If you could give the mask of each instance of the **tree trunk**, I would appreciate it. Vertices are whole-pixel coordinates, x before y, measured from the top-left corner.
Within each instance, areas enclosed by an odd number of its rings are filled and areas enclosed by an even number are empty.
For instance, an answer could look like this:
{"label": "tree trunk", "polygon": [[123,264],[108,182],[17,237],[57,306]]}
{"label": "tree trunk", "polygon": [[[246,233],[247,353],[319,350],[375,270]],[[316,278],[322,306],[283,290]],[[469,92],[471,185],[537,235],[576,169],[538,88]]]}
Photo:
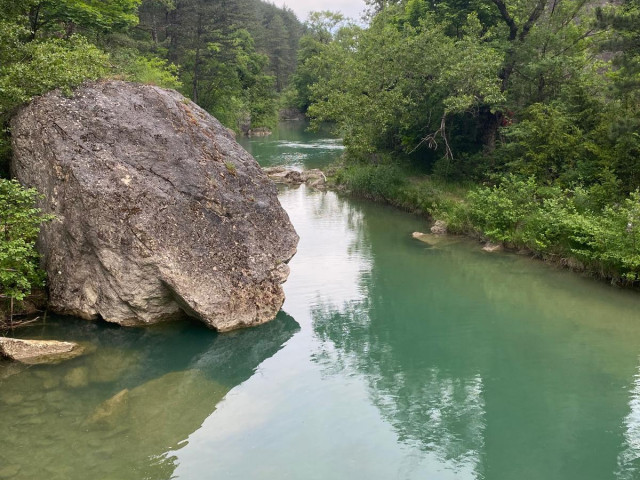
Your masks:
{"label": "tree trunk", "polygon": [[479,113],[481,129],[480,129],[478,141],[483,145],[483,151],[485,155],[489,155],[493,153],[496,147],[498,132],[504,117],[502,112],[496,112],[492,113],[488,108],[482,108]]}
{"label": "tree trunk", "polygon": [[30,40],[34,40],[40,25],[39,26],[39,21],[41,5],[39,4],[32,7],[29,13],[29,20],[31,31]]}

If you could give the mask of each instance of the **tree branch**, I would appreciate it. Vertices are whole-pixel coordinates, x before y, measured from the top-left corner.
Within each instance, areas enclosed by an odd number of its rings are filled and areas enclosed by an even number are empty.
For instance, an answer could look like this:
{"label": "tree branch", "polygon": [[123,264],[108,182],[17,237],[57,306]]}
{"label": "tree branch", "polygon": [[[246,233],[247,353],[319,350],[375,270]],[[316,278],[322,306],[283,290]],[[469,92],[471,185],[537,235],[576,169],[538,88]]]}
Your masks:
{"label": "tree branch", "polygon": [[497,7],[503,19],[509,28],[510,29],[509,40],[512,41],[516,39],[517,35],[518,28],[514,20],[508,12],[505,4],[503,0],[492,0]]}
{"label": "tree branch", "polygon": [[525,37],[526,37],[530,30],[543,12],[547,4],[548,0],[539,0],[537,5],[531,13],[527,21],[524,25],[521,32],[519,37],[520,41],[523,41]]}

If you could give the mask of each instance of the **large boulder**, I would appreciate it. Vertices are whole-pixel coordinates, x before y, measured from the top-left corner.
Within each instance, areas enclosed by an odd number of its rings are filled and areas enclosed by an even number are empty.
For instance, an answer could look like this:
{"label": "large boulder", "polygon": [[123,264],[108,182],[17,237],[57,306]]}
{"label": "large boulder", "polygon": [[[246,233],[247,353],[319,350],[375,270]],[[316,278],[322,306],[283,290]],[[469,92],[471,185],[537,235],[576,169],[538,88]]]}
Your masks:
{"label": "large boulder", "polygon": [[150,324],[189,315],[220,331],[259,324],[274,318],[285,299],[281,285],[288,277],[288,260],[295,254],[298,237],[278,201],[276,188],[254,160],[216,119],[175,91],[117,81],[86,84],[69,97],[57,91],[37,98],[12,120],[13,174],[24,185],[37,188],[44,196],[40,207],[57,218],[43,228],[38,244],[48,276],[50,308],[56,312],[128,325]]}

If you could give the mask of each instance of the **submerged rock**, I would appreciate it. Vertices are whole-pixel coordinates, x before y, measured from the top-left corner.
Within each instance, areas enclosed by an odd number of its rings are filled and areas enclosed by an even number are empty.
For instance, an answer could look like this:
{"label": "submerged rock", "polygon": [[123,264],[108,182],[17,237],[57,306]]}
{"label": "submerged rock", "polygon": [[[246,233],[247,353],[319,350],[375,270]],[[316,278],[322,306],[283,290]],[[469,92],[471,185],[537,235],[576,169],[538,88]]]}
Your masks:
{"label": "submerged rock", "polygon": [[454,236],[429,233],[413,232],[412,237],[432,247],[444,247],[458,243],[459,243],[460,239]]}
{"label": "submerged rock", "polygon": [[[201,413],[203,409],[209,411],[229,392],[229,388],[211,380],[198,370],[189,370],[168,373],[159,378],[154,379],[132,389],[124,389],[97,406],[84,422],[88,427],[92,425],[106,427],[120,424],[130,430],[129,436],[139,439],[140,444],[145,443],[145,449],[161,452],[175,444],[177,439],[183,439],[198,428],[206,416]],[[195,408],[196,399],[207,399],[200,408]],[[156,402],[149,400],[158,398],[169,399],[169,401]]]}
{"label": "submerged rock", "polygon": [[216,119],[175,91],[117,81],[108,81],[82,86],[69,98],[56,91],[35,100],[12,121],[13,174],[24,185],[37,188],[45,197],[40,206],[57,217],[41,231],[39,246],[49,281],[50,308],[56,312],[128,325],[150,324],[189,315],[221,331],[263,323],[275,317],[285,298],[281,285],[289,275],[286,263],[295,253],[298,237],[278,201],[276,188],[249,154],[236,143],[232,135]]}
{"label": "submerged rock", "polygon": [[0,337],[0,357],[2,357],[28,364],[53,363],[72,358],[81,355],[84,351],[84,347],[72,342],[67,342],[43,340],[29,340]]}
{"label": "submerged rock", "polygon": [[83,366],[74,368],[67,373],[63,379],[64,383],[69,387],[74,388],[86,387],[89,383],[89,372],[87,368]]}
{"label": "submerged rock", "polygon": [[491,253],[501,251],[504,249],[502,245],[503,244],[499,244],[488,241],[489,242],[486,242],[482,249],[483,251]]}
{"label": "submerged rock", "polygon": [[87,420],[88,425],[89,424],[99,423],[104,421],[108,422],[111,419],[119,416],[126,410],[129,393],[129,389],[124,389],[112,397],[106,400],[102,404],[101,403]]}

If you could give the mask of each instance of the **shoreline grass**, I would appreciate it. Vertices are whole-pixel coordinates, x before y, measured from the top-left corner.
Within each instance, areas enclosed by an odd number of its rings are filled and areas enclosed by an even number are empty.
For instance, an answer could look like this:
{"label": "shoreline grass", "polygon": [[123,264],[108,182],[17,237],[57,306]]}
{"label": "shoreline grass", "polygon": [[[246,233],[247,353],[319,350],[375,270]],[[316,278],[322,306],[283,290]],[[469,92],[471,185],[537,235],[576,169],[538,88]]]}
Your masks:
{"label": "shoreline grass", "polygon": [[508,250],[525,253],[545,261],[607,281],[614,285],[636,288],[640,285],[640,193],[634,192],[618,204],[595,208],[588,203],[588,195],[579,187],[570,190],[538,185],[532,178],[522,178],[511,175],[503,177],[494,185],[449,182],[402,165],[391,163],[370,164],[344,163],[332,169],[329,180],[336,188],[353,195],[389,204],[424,216],[432,221],[441,220],[447,223],[449,232],[503,245]]}

